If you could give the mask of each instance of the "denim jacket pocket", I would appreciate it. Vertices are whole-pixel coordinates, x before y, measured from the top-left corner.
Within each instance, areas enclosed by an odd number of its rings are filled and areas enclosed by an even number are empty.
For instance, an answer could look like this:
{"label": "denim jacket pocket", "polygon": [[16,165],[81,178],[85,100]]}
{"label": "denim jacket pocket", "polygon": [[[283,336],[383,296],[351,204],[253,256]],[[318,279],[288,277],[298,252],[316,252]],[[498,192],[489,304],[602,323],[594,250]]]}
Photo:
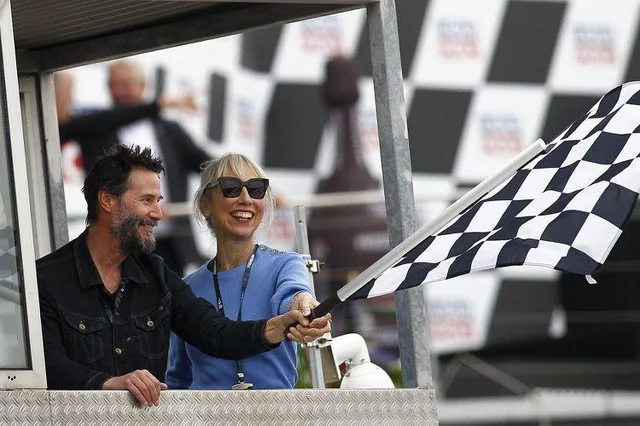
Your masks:
{"label": "denim jacket pocket", "polygon": [[104,356],[104,341],[105,337],[103,332],[105,323],[103,318],[95,318],[69,313],[63,313],[65,324],[63,332],[64,337],[69,340],[71,344],[66,346],[71,349],[70,358],[81,364],[89,364],[96,361]]}
{"label": "denim jacket pocket", "polygon": [[[168,352],[168,331],[170,326],[163,324],[169,313],[166,303],[161,303],[158,307],[153,310],[143,314],[139,314],[133,317],[134,323],[138,332],[140,348],[140,355],[154,359],[159,359],[165,357]],[[164,330],[167,326],[167,331]]]}

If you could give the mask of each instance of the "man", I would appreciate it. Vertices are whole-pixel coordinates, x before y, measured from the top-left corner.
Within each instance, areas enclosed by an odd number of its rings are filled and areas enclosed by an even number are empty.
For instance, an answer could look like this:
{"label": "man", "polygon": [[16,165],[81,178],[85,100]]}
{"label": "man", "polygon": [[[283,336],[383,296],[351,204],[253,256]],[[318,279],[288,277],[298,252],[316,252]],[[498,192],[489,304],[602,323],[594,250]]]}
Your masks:
{"label": "man", "polygon": [[[73,102],[74,76],[70,69],[54,72],[54,81],[57,117],[61,143],[63,144],[71,140],[80,139],[87,145],[95,144],[95,140],[101,141],[108,134],[117,132],[120,128],[140,120],[147,119],[157,120],[161,110],[173,108],[190,113],[197,112],[197,107],[192,95],[161,97],[151,102],[117,106],[111,109],[103,110],[96,110],[81,114],[74,113]],[[92,157],[90,163],[94,162],[96,157]],[[92,151],[90,147],[86,147],[87,151]],[[95,155],[102,155],[102,150]],[[106,149],[113,144],[107,144]]]}
{"label": "man", "polygon": [[[201,164],[210,159],[209,155],[198,147],[184,129],[177,123],[162,119],[158,114],[158,106],[155,110],[149,118],[140,120],[119,129],[106,132],[98,136],[78,138],[81,147],[84,166],[87,173],[97,158],[112,146],[120,144],[128,145],[133,144],[151,148],[153,152],[164,158],[166,173],[162,190],[166,202],[182,203],[187,201],[189,173],[199,173]],[[168,266],[179,275],[184,275],[184,268],[187,264],[204,262],[195,244],[189,218],[184,216],[165,221],[156,231],[157,239],[156,253],[163,257]],[[122,60],[112,63],[108,70],[109,79],[108,83],[115,110],[130,110],[144,104],[144,96],[146,85],[143,68],[136,62],[131,60]],[[149,104],[147,108],[153,108],[153,104]]]}
{"label": "man", "polygon": [[[70,70],[63,70],[54,73],[54,81],[57,115],[64,170],[65,183],[82,185],[85,174],[83,164],[82,154],[88,155],[91,165],[95,160],[94,155],[100,155],[104,152],[93,152],[102,146],[101,141],[108,141],[108,135],[112,135],[122,127],[144,119],[157,119],[161,111],[170,108],[177,109],[187,112],[195,112],[197,108],[192,95],[187,95],[172,97],[161,97],[151,102],[117,107],[105,110],[97,110],[79,114],[75,113],[73,105],[74,75]],[[112,145],[108,142],[104,148]]]}
{"label": "man", "polygon": [[188,286],[166,266],[160,257],[152,254],[155,244],[153,229],[162,218],[160,174],[163,170],[162,160],[152,154],[150,148],[131,148],[117,144],[107,155],[98,160],[86,178],[83,190],[88,209],[87,228],[81,236],[37,262],[37,269],[48,386],[52,389],[128,389],[144,405],[158,404],[160,391],[167,388],[163,382],[166,368],[170,330],[206,354],[227,359],[242,359],[274,348],[283,340],[286,329],[288,338],[300,342],[310,342],[330,330],[329,315],[316,319],[310,324],[303,314],[308,314],[309,308],[260,321],[233,322],[218,314],[215,308],[203,299],[196,298]]}

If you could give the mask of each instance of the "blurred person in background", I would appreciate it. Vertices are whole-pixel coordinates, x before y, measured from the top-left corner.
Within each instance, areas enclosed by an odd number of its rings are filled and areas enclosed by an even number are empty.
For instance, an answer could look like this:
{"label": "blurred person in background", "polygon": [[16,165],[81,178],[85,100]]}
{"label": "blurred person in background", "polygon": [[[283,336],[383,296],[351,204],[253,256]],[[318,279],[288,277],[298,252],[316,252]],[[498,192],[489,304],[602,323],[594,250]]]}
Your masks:
{"label": "blurred person in background", "polygon": [[[216,244],[216,256],[184,279],[196,294],[217,306],[218,312],[233,320],[250,320],[284,314],[292,310],[300,310],[305,316],[318,304],[308,284],[308,271],[302,257],[295,253],[287,253],[256,243],[254,234],[265,218],[273,213],[275,197],[263,170],[246,156],[235,153],[228,153],[210,162],[201,174],[201,184],[195,195],[194,208],[197,220],[206,224],[214,236]],[[294,342],[286,341],[277,349],[239,361],[224,360],[207,355],[172,333],[170,344],[169,365],[166,382],[170,389],[280,389],[293,388],[297,381],[297,348]]]}
{"label": "blurred person in background", "polygon": [[162,97],[147,103],[103,110],[92,110],[78,113],[74,108],[73,100],[74,80],[73,72],[69,70],[54,72],[54,79],[58,125],[61,144],[80,139],[99,137],[108,132],[113,132],[124,126],[143,119],[156,119],[162,110],[172,108],[178,109],[187,112],[197,112],[197,107],[192,96],[188,95],[169,97]]}
{"label": "blurred person in background", "polygon": [[[197,107],[192,96],[188,95],[172,97],[162,97],[147,103],[103,110],[77,111],[74,107],[74,73],[70,70],[54,72],[54,80],[57,117],[66,183],[77,184],[81,185],[85,175],[82,156],[82,147],[92,143],[95,138],[102,138],[105,134],[116,132],[119,128],[143,119],[156,119],[162,110],[172,108],[188,112],[197,112]],[[87,166],[86,172],[91,166]],[[86,151],[90,151],[89,147]]]}
{"label": "blurred person in background", "polygon": [[[99,132],[95,131],[88,135],[76,136],[82,152],[83,163],[86,173],[90,170],[96,159],[112,146],[119,144],[134,144],[149,148],[164,159],[166,174],[162,181],[165,203],[182,203],[187,201],[189,173],[199,173],[201,164],[209,160],[210,156],[195,143],[182,126],[175,122],[163,119],[159,114],[160,109],[166,106],[177,106],[161,99],[146,104],[144,99],[146,84],[143,67],[138,63],[129,59],[113,62],[108,69],[108,84],[113,102],[113,113],[117,114],[122,113],[130,118],[130,124],[122,123]],[[157,241],[156,254],[160,255],[171,269],[182,277],[188,264],[200,264],[203,260],[196,246],[189,217],[169,217],[165,215],[166,220],[156,229]],[[195,107],[192,99],[185,98],[180,107]],[[61,140],[69,135],[69,125],[61,129]],[[117,120],[121,119],[123,115],[118,115]]]}

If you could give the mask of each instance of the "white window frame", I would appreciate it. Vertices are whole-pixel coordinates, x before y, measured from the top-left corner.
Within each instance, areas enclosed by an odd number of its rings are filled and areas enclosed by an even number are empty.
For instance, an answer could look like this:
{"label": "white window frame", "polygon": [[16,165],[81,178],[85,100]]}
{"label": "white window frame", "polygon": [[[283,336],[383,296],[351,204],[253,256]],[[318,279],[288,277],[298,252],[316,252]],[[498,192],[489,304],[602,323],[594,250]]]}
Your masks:
{"label": "white window frame", "polygon": [[7,114],[8,126],[8,142],[11,149],[11,159],[13,168],[10,172],[14,181],[16,221],[18,225],[19,239],[20,264],[23,280],[23,286],[26,314],[26,327],[28,342],[28,354],[31,368],[18,370],[0,369],[0,389],[34,388],[46,388],[46,379],[42,333],[39,306],[37,280],[35,264],[36,259],[32,221],[32,213],[29,186],[27,176],[27,161],[23,134],[14,39],[10,0],[0,0],[0,46],[2,53]]}

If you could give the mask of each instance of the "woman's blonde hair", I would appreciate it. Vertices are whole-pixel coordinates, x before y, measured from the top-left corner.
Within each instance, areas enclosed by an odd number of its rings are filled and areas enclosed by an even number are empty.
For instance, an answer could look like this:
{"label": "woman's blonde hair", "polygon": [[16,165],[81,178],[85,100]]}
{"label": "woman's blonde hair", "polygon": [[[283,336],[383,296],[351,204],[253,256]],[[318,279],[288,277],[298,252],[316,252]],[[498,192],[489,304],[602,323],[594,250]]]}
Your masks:
{"label": "woman's blonde hair", "polygon": [[[207,190],[213,187],[224,174],[230,169],[238,177],[245,179],[246,177],[242,176],[242,169],[244,165],[248,166],[259,178],[266,178],[266,175],[261,167],[245,155],[237,153],[226,153],[220,157],[205,163],[201,167],[201,178],[200,185],[195,194],[194,201],[194,214],[197,222],[206,225],[214,234],[214,228],[211,217],[207,215],[203,212],[203,207],[205,200],[208,196]],[[265,197],[265,202],[266,206],[264,222],[268,223],[273,215],[276,203],[274,193],[271,187],[268,187]]]}

